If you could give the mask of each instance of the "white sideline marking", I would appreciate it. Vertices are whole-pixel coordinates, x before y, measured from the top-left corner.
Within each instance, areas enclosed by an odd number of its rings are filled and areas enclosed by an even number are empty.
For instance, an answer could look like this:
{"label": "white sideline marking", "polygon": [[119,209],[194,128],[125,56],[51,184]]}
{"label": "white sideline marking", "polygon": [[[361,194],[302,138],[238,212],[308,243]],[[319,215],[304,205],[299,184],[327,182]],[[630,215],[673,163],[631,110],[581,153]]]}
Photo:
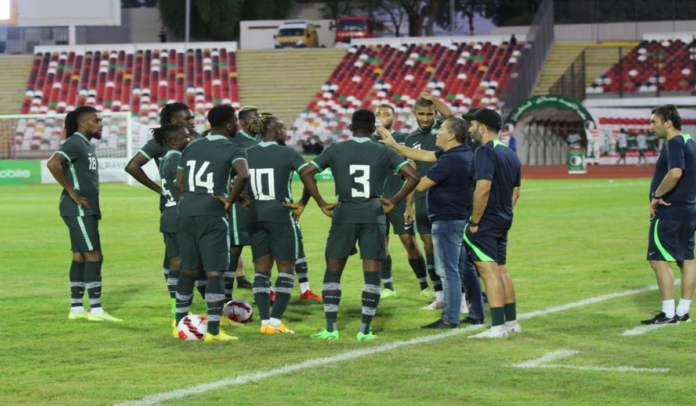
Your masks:
{"label": "white sideline marking", "polygon": [[634,336],[643,334],[648,332],[666,327],[671,325],[675,326],[678,324],[661,324],[657,325],[649,325],[638,327],[633,329],[627,330],[621,336]]}
{"label": "white sideline marking", "polygon": [[669,372],[669,368],[637,368],[628,366],[608,367],[585,366],[569,365],[549,364],[550,362],[575,355],[579,353],[579,351],[571,350],[560,350],[558,351],[550,352],[537,359],[511,365],[509,367],[528,369],[533,368],[558,369],[566,369],[581,370],[598,371],[621,372],[649,372],[664,373]]}
{"label": "white sideline marking", "polygon": [[[252,373],[234,378],[229,378],[209,383],[201,384],[182,389],[157,394],[130,401],[116,404],[116,406],[129,406],[152,405],[165,401],[179,399],[228,386],[239,385],[264,379],[274,376],[286,374],[305,369],[340,362],[351,360],[404,347],[426,343],[474,331],[484,326],[477,325],[450,331],[443,333],[421,337],[405,341],[400,341],[360,350],[351,351],[329,357],[312,359],[298,364],[284,366],[280,368]],[[599,296],[564,305],[522,314],[517,319],[526,320],[534,317],[556,313],[617,298],[653,291],[659,289],[656,285],[648,287]]]}

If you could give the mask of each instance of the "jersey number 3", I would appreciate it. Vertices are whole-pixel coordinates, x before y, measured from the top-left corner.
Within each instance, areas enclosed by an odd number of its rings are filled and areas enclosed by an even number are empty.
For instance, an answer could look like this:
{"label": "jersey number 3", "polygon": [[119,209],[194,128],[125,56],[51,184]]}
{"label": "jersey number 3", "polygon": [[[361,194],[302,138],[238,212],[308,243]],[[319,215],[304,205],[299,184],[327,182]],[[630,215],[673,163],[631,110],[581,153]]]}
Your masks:
{"label": "jersey number 3", "polygon": [[[190,160],[185,164],[190,168],[188,176],[189,191],[194,192],[196,187],[202,187],[207,188],[208,193],[214,193],[213,173],[207,173],[206,175],[206,170],[211,162],[207,161],[203,162],[200,168],[196,174],[196,161]],[[205,181],[202,179],[205,175]],[[195,178],[193,177],[195,172]]]}
{"label": "jersey number 3", "polygon": [[[355,188],[351,188],[351,196],[354,198],[370,198],[370,165],[350,165],[349,170],[350,175],[355,175],[354,180],[358,185],[362,186],[361,190]],[[360,176],[357,176],[356,173],[359,173]]]}

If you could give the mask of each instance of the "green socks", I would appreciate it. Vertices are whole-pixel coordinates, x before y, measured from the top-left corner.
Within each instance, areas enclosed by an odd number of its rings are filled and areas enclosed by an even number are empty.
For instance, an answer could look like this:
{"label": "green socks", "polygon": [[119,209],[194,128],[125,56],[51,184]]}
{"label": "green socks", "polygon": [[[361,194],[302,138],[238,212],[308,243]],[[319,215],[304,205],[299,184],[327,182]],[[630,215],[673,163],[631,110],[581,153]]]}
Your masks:
{"label": "green socks", "polygon": [[85,289],[85,262],[78,262],[72,261],[69,274],[71,295],[71,307],[73,311],[76,308],[82,308],[78,311],[83,311],[83,298]]}
{"label": "green socks", "polygon": [[193,297],[193,290],[196,282],[196,278],[185,272],[181,272],[176,289],[176,308],[175,315],[177,326],[180,321],[183,318],[187,315],[190,310]]}
{"label": "green socks", "polygon": [[[326,330],[329,332],[337,331],[337,318],[338,310],[341,298],[341,283],[340,285],[341,274],[335,272],[327,269],[325,273],[323,286],[322,289],[322,294],[324,306],[324,310],[326,319]],[[377,282],[379,285],[379,273],[375,272],[377,275]]]}
{"label": "green socks", "polygon": [[294,275],[290,273],[279,272],[276,280],[275,287],[276,296],[272,307],[271,318],[278,320],[282,320],[283,315],[289,304],[294,286]]}
{"label": "green socks", "polygon": [[492,327],[494,327],[502,325],[505,323],[505,312],[504,307],[500,307],[494,308],[492,307],[490,308],[492,320]]}
{"label": "green socks", "polygon": [[505,320],[509,322],[514,321],[515,321],[517,317],[516,312],[516,304],[514,301],[513,303],[505,304],[504,307]]}
{"label": "green socks", "polygon": [[101,297],[102,283],[101,272],[102,262],[85,262],[84,270],[85,269],[84,275],[85,285],[89,299],[91,312],[94,314],[101,312]]}
{"label": "green socks", "polygon": [[428,289],[428,282],[427,277],[426,264],[424,259],[425,258],[421,257],[416,259],[409,259],[408,261],[418,281],[420,286],[420,290]]}
{"label": "green socks", "polygon": [[256,273],[254,278],[252,291],[258,308],[260,321],[270,320],[270,277],[264,274]]}
{"label": "green socks", "polygon": [[222,277],[218,276],[208,277],[208,284],[207,284],[205,297],[207,304],[208,311],[207,315],[208,325],[208,332],[212,335],[218,335],[221,329],[219,329],[223,305],[225,297],[224,290],[224,282]]}
{"label": "green socks", "polygon": [[370,329],[371,323],[376,313],[377,308],[381,295],[380,272],[364,272],[364,280],[365,282],[362,294],[362,312],[360,333],[366,334],[370,334]]}
{"label": "green socks", "polygon": [[434,254],[426,254],[427,271],[429,275],[432,282],[433,288],[435,292],[442,291],[443,289],[441,280],[437,274],[435,269],[435,265]]}
{"label": "green socks", "polygon": [[381,281],[385,289],[394,290],[393,280],[392,275],[392,258],[389,254],[385,259],[381,261]]}

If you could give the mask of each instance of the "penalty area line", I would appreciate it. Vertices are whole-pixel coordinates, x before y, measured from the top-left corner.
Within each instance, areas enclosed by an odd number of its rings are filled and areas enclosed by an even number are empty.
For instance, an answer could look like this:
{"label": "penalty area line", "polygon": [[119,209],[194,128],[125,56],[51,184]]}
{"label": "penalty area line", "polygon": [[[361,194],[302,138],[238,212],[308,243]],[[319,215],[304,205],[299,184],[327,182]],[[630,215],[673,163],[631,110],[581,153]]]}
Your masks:
{"label": "penalty area line", "polygon": [[[298,371],[352,360],[401,348],[435,341],[474,331],[485,327],[480,325],[475,325],[438,334],[425,336],[403,341],[398,341],[360,350],[349,351],[344,353],[328,357],[312,359],[299,363],[293,364],[270,370],[257,372],[232,378],[228,378],[213,382],[195,385],[187,388],[151,395],[138,399],[116,404],[116,406],[135,406],[154,405],[162,402],[180,399],[190,396],[207,392],[225,387],[246,384],[279,375],[289,374]],[[527,320],[532,318],[561,312],[598,303],[617,298],[629,296],[657,290],[657,285],[647,287],[603,295],[563,305],[526,313],[519,315],[518,320]]]}

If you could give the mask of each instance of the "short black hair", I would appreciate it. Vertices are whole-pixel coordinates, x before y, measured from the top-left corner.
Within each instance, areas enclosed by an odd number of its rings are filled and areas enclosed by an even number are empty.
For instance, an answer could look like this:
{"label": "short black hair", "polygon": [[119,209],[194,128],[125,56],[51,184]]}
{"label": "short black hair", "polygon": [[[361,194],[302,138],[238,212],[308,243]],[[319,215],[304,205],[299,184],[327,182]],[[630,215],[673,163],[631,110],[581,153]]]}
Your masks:
{"label": "short black hair", "polygon": [[78,131],[79,125],[79,119],[82,115],[90,113],[98,113],[97,109],[91,106],[80,106],[71,112],[67,114],[65,120],[64,124],[66,131],[66,138],[71,136]]}
{"label": "short black hair", "polygon": [[375,126],[376,120],[375,114],[371,111],[366,109],[359,109],[354,112],[352,116],[351,123],[354,130],[363,130],[372,131]]}
{"label": "short black hair", "polygon": [[667,104],[653,109],[651,113],[660,117],[664,123],[668,121],[671,121],[674,128],[681,131],[681,118],[677,109],[675,105],[671,104]]}
{"label": "short black hair", "polygon": [[244,106],[247,108],[242,108],[239,113],[238,118],[241,120],[247,119],[254,111],[259,111],[259,109],[257,108],[248,108],[251,107],[255,107],[253,106]]}
{"label": "short black hair", "polygon": [[210,109],[207,118],[212,128],[213,127],[221,127],[225,125],[231,121],[236,115],[235,111],[233,107],[229,105],[219,105]]}
{"label": "short black hair", "polygon": [[180,111],[189,110],[191,109],[186,104],[178,102],[173,102],[175,103],[170,103],[165,105],[163,109],[161,110],[159,115],[160,117],[159,121],[160,125],[171,124],[171,119],[172,115]]}
{"label": "short black hair", "polygon": [[176,135],[183,127],[179,125],[175,124],[167,124],[157,128],[150,129],[154,138],[157,143],[162,146],[165,146],[168,140],[172,137]]}
{"label": "short black hair", "polygon": [[415,106],[427,107],[431,107],[435,105],[434,104],[432,101],[424,99],[425,98],[419,97],[416,101],[415,105],[414,107],[415,109]]}
{"label": "short black hair", "polygon": [[456,141],[461,144],[465,143],[467,141],[468,133],[470,125],[466,120],[459,118],[455,117],[451,117],[446,120],[447,129],[450,133],[454,133]]}

